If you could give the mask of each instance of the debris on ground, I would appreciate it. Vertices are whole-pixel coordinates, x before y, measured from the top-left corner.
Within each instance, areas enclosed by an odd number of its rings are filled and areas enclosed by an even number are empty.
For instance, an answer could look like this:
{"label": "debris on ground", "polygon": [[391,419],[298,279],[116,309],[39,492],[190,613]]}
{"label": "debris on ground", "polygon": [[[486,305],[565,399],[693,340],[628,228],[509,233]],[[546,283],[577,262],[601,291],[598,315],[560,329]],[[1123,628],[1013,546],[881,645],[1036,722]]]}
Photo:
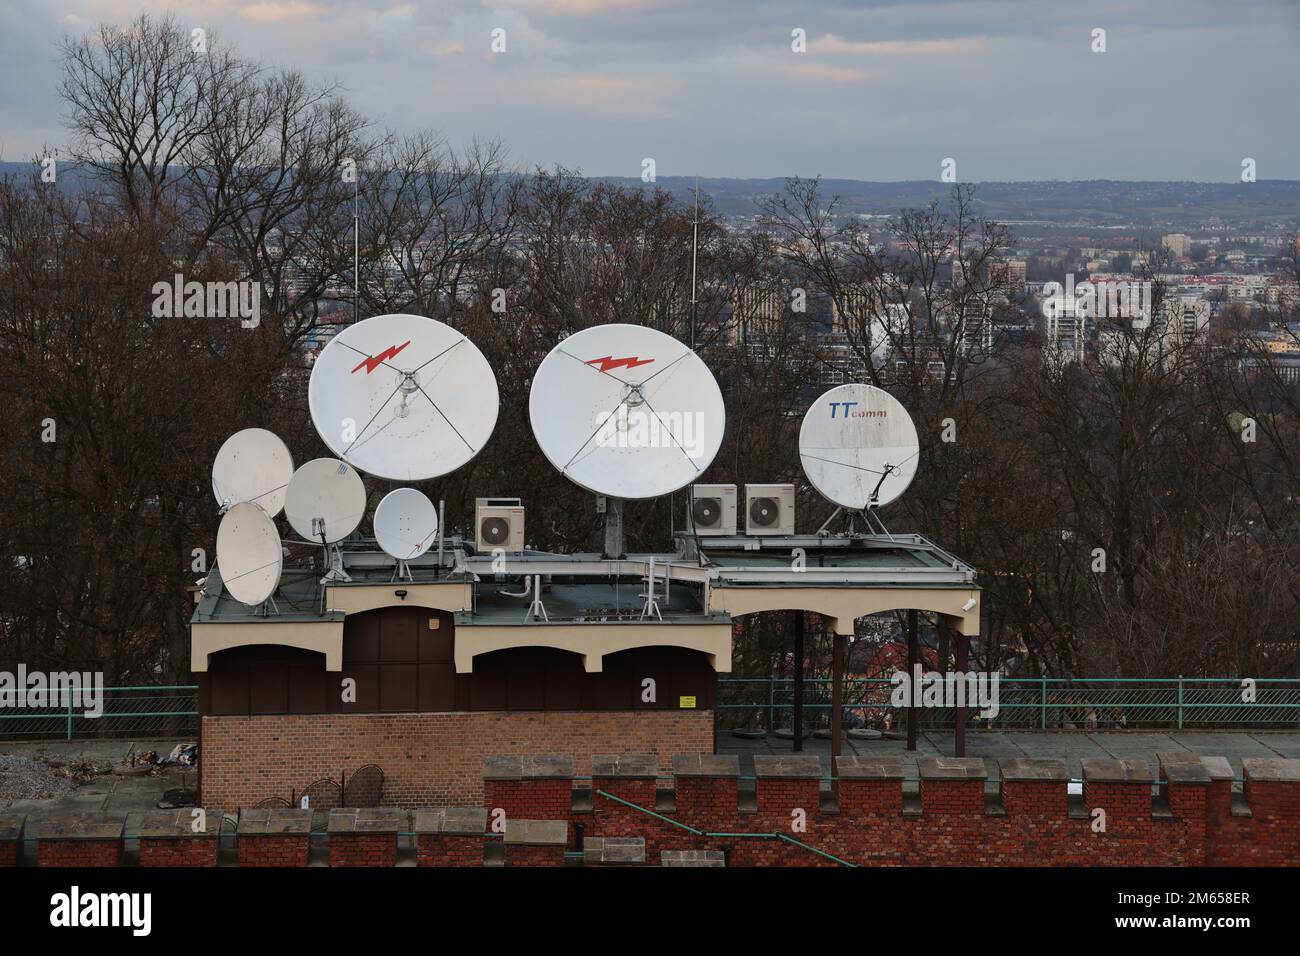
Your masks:
{"label": "debris on ground", "polygon": [[12,801],[54,799],[68,794],[77,786],[77,782],[45,761],[22,755],[0,754],[0,803]]}
{"label": "debris on ground", "polygon": [[157,751],[144,751],[134,755],[132,762],[152,765],[157,767],[180,766],[194,766],[198,761],[198,745],[194,743],[177,744],[166,757],[160,757]]}
{"label": "debris on ground", "polygon": [[47,765],[51,771],[67,778],[78,786],[100,776],[104,776],[113,773],[113,766],[109,763],[96,763],[92,761],[83,759],[76,759],[65,763],[58,761],[47,761]]}
{"label": "debris on ground", "polygon": [[170,809],[195,806],[197,802],[197,791],[181,788],[176,788],[164,791],[162,798],[157,804],[158,809]]}

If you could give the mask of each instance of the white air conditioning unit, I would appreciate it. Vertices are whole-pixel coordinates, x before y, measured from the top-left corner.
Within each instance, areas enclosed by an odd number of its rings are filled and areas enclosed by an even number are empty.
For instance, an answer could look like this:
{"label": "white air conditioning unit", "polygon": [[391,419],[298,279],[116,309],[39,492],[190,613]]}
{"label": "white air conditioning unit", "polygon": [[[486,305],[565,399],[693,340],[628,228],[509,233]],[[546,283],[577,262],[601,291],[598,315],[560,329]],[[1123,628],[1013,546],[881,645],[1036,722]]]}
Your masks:
{"label": "white air conditioning unit", "polygon": [[746,535],[793,535],[795,527],[794,502],[794,484],[746,484],[745,492]]}
{"label": "white air conditioning unit", "polygon": [[686,527],[689,532],[699,536],[735,536],[737,532],[737,486],[733,484],[696,484],[691,487],[687,503]]}
{"label": "white air conditioning unit", "polygon": [[524,551],[524,523],[525,511],[519,498],[477,498],[475,512],[475,547],[479,553],[490,553],[498,548],[507,552],[520,553]]}

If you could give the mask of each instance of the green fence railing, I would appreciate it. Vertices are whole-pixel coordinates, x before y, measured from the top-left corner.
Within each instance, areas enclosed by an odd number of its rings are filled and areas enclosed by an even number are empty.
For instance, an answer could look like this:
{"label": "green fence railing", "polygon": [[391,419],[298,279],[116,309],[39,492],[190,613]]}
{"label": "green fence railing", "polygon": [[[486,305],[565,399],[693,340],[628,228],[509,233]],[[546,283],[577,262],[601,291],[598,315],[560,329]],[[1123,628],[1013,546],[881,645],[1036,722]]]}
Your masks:
{"label": "green fence railing", "polygon": [[[1239,678],[1179,678],[1154,679],[1070,678],[1003,678],[999,684],[997,717],[983,720],[972,706],[967,709],[968,724],[1006,730],[1173,729],[1300,729],[1300,678],[1255,679],[1252,699]],[[0,739],[80,739],[136,737],[191,737],[198,729],[197,685],[104,687],[104,714],[98,718],[85,717],[81,707],[0,707]],[[723,730],[756,727],[771,730],[792,723],[793,679],[724,677],[718,681],[718,724]],[[906,711],[891,707],[889,678],[853,678],[845,681],[845,726],[884,727],[888,715],[894,727],[904,727]],[[809,726],[830,725],[830,680],[812,677],[804,682],[804,713]],[[922,726],[934,729],[952,728],[956,717],[952,708],[928,707],[921,709]]]}
{"label": "green fence railing", "polygon": [[0,739],[9,740],[35,739],[82,739],[156,736],[162,738],[195,736],[198,729],[197,685],[103,687],[103,714],[97,718],[85,716],[85,707],[79,702],[65,698],[52,707],[0,707]]}
{"label": "green fence railing", "polygon": [[[967,707],[967,724],[1005,730],[1034,729],[1054,730],[1183,729],[1300,729],[1300,678],[1255,679],[1249,686],[1240,678],[1144,678],[1000,678],[995,718],[982,719],[971,705]],[[721,729],[759,728],[770,730],[792,724],[794,679],[732,677],[719,679],[718,720]],[[890,678],[846,678],[844,692],[845,727],[882,728],[891,718],[893,727],[905,727],[906,710],[892,707]],[[805,719],[810,726],[830,725],[830,679],[820,678],[804,680]],[[920,709],[921,726],[938,730],[955,726],[954,708],[924,707]]]}

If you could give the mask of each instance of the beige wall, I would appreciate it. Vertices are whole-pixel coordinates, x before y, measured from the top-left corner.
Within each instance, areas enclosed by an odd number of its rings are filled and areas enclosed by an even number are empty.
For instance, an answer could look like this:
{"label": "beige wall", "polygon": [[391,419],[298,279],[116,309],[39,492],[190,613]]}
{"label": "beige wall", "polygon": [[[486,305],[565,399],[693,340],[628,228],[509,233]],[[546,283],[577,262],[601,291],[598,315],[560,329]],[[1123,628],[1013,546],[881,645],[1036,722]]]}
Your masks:
{"label": "beige wall", "polygon": [[[453,612],[468,610],[472,607],[472,586],[466,582],[415,583],[397,581],[386,584],[344,585],[326,586],[326,608],[339,610],[352,614],[383,607],[412,605]],[[396,595],[398,589],[406,592],[405,599]]]}
{"label": "beige wall", "polygon": [[191,625],[191,671],[207,672],[209,655],[229,648],[262,644],[291,646],[325,654],[327,671],[342,671],[343,620],[318,622],[281,622],[269,621],[250,623],[198,623]]}
{"label": "beige wall", "polygon": [[589,673],[602,672],[604,655],[639,647],[672,646],[705,652],[716,672],[731,671],[732,624],[687,625],[683,624],[586,624],[558,623],[553,625],[535,624],[523,626],[478,626],[457,628],[455,653],[457,673],[472,673],[474,656],[498,650],[521,647],[550,647],[575,652],[583,657],[584,669]]}
{"label": "beige wall", "polygon": [[[762,611],[781,610],[804,610],[818,613],[834,619],[835,633],[851,635],[854,631],[854,621],[861,616],[895,610],[918,609],[943,615],[963,635],[978,635],[981,591],[977,588],[963,589],[924,588],[740,587],[714,586],[711,595],[711,610],[726,610],[734,617]],[[968,611],[963,610],[962,605],[973,597],[977,603]]]}

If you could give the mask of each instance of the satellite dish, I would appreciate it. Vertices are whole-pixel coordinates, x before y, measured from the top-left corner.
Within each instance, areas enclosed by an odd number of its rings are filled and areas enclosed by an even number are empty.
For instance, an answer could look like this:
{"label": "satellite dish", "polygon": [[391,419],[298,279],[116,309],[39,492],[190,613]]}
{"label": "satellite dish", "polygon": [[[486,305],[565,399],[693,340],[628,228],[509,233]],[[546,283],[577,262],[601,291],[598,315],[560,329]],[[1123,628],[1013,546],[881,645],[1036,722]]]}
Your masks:
{"label": "satellite dish", "polygon": [[915,427],[904,406],[884,390],[865,384],[845,384],[828,390],[813,403],[803,419],[799,442],[801,463],[807,477],[821,495],[837,505],[855,510],[887,504],[898,498],[910,484],[916,472],[919,443]]}
{"label": "satellite dish", "polygon": [[413,488],[398,488],[386,495],[376,509],[373,523],[376,540],[383,551],[400,562],[411,561],[426,553],[438,536],[438,517],[436,508],[427,496]]}
{"label": "satellite dish", "polygon": [[294,473],[286,494],[285,515],[294,531],[304,539],[320,544],[331,544],[349,536],[359,525],[366,511],[366,492],[360,476],[352,466],[336,459],[320,458],[305,463]]}
{"label": "satellite dish", "polygon": [[232,506],[222,517],[217,534],[217,562],[225,589],[237,600],[247,605],[260,605],[273,594],[280,580],[283,557],[280,537],[271,518],[257,504],[242,502]]}
{"label": "satellite dish", "polygon": [[436,478],[463,465],[479,453],[493,431],[499,408],[498,386],[489,364],[475,345],[459,332],[436,320],[405,314],[375,316],[345,328],[328,342],[312,367],[309,386],[309,404],[313,423],[322,440],[335,454],[363,472],[391,480],[414,481]]}
{"label": "satellite dish", "polygon": [[624,499],[646,499],[669,493],[695,481],[709,466],[721,445],[725,424],[725,408],[719,387],[705,363],[681,341],[654,329],[630,324],[612,324],[593,327],[573,334],[556,345],[536,371],[530,393],[529,417],[536,440],[549,461],[573,482],[597,494]]}
{"label": "satellite dish", "polygon": [[220,448],[214,461],[212,472],[213,493],[223,511],[240,502],[251,502],[261,507],[269,517],[275,517],[284,507],[286,491],[293,472],[292,458],[288,449],[279,437],[265,429],[251,428],[242,430],[229,437]]}

